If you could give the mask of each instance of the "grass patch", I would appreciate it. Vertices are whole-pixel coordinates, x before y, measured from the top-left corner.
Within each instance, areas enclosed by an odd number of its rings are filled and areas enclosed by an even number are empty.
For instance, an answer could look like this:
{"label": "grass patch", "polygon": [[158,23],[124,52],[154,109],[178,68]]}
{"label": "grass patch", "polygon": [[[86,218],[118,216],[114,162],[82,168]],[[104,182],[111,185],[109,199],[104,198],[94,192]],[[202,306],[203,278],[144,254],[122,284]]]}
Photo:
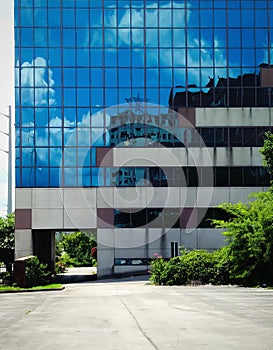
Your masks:
{"label": "grass patch", "polygon": [[22,288],[14,286],[0,286],[0,293],[3,292],[18,292],[31,291],[35,291],[54,290],[61,290],[65,288],[61,285],[63,284],[48,284],[50,285],[38,286],[27,288]]}

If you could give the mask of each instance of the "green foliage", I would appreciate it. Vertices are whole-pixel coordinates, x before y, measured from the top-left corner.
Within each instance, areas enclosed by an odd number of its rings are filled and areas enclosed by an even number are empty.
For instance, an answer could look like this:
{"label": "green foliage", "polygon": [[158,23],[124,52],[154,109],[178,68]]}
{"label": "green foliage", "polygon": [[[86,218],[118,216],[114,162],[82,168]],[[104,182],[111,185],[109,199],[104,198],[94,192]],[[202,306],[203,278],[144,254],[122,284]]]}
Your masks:
{"label": "green foliage", "polygon": [[273,134],[269,131],[265,133],[265,135],[266,139],[265,139],[263,147],[260,149],[260,153],[261,153],[263,157],[263,162],[265,167],[266,166],[271,174],[272,172],[273,174]]}
{"label": "green foliage", "polygon": [[229,259],[230,278],[237,283],[247,286],[259,285],[265,283],[269,285],[273,285],[273,195],[272,188],[268,191],[251,195],[253,200],[246,204],[241,203],[233,204],[227,203],[219,206],[232,216],[229,221],[213,220],[216,227],[226,229],[225,235],[229,244],[227,248],[227,252]]}
{"label": "green foliage", "polygon": [[59,241],[56,245],[56,272],[64,272],[67,267],[71,267],[73,266],[77,267],[84,266],[96,266],[96,259],[92,258],[91,250],[96,246],[96,242],[92,234],[90,237],[84,232],[74,232],[67,234],[62,234]]}
{"label": "green foliage", "polygon": [[[226,247],[211,253],[204,251],[191,251],[193,252],[182,251],[182,256],[165,261],[160,257],[156,256],[152,262],[152,266],[151,281],[157,284],[186,284],[192,281],[197,280],[203,283],[234,283],[246,286],[268,285],[273,287],[273,183],[268,191],[252,194],[248,203],[225,203],[219,206],[222,210],[229,214],[229,220],[212,220],[214,226],[225,230],[224,234],[228,243]],[[264,165],[268,168],[269,172],[273,175],[273,134],[266,131],[264,145],[260,151],[263,156]]]}
{"label": "green foliage", "polygon": [[154,283],[159,285],[163,284],[163,273],[165,266],[165,262],[163,258],[159,255],[155,253],[153,259],[151,263],[152,268],[150,280]]}
{"label": "green foliage", "polygon": [[226,255],[225,247],[215,252],[211,253],[205,250],[198,250],[188,251],[184,249],[181,251],[182,255],[172,258],[168,260],[164,260],[161,256],[154,256],[152,263],[151,277],[150,279],[153,283],[161,285],[184,285],[196,282],[202,284],[211,283],[215,284],[224,283],[228,280],[227,274]]}
{"label": "green foliage", "polygon": [[0,217],[0,261],[4,262],[8,269],[10,266],[12,262],[13,264],[14,259],[15,233],[15,218],[14,214],[10,214],[5,217],[6,218]]}
{"label": "green foliage", "polygon": [[48,269],[47,264],[42,264],[36,256],[34,256],[27,259],[26,264],[25,276],[26,278],[26,286],[28,287],[39,286],[48,284],[51,280],[52,276],[50,271]]}
{"label": "green foliage", "polygon": [[0,272],[0,286],[3,285],[8,285],[12,284],[12,275],[10,271],[5,271],[7,272]]}

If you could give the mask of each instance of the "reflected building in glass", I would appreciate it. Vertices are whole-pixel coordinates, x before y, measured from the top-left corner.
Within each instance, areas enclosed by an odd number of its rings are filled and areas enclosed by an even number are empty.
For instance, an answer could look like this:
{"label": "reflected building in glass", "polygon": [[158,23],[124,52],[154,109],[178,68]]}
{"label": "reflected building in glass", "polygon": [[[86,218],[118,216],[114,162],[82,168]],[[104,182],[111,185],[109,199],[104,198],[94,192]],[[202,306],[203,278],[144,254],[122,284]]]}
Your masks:
{"label": "reflected building in glass", "polygon": [[54,267],[54,231],[96,230],[98,243],[98,276],[147,270],[147,265],[154,252],[168,257],[178,254],[178,247],[216,249],[225,243],[219,231],[212,228],[207,218],[222,218],[224,214],[216,207],[222,202],[245,201],[249,193],[267,188],[271,179],[263,167],[259,149],[263,144],[265,131],[272,130],[273,68],[273,1],[235,0],[222,1],[202,0],[125,0],[15,0],[16,144],[16,258],[34,253]]}

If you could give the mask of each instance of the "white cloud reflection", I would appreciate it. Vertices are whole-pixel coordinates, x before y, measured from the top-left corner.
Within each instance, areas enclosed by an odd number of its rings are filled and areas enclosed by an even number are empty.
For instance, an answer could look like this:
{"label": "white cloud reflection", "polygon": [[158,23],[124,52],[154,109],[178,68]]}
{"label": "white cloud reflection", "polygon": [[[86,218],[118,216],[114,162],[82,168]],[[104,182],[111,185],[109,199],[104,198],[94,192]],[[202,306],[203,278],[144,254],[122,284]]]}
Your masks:
{"label": "white cloud reflection", "polygon": [[55,92],[53,88],[54,84],[53,73],[51,69],[47,67],[47,61],[42,57],[37,57],[30,62],[23,62],[20,68],[15,69],[15,78],[16,86],[19,86],[19,81],[22,88],[21,93],[21,101],[22,105],[34,105],[38,107],[41,106],[50,106],[55,105]]}

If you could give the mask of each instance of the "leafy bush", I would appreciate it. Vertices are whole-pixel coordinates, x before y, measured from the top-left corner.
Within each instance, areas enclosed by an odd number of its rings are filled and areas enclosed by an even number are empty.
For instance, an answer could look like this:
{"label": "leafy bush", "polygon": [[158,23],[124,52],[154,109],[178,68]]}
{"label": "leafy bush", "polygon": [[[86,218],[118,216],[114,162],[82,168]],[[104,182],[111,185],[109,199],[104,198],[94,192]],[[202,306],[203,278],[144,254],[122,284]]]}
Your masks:
{"label": "leafy bush", "polygon": [[51,279],[51,273],[48,269],[47,264],[42,264],[36,256],[34,256],[27,259],[26,264],[25,276],[26,278],[26,285],[27,287],[31,287],[40,285],[44,285],[50,283]]}
{"label": "leafy bush", "polygon": [[159,255],[155,253],[153,259],[151,263],[152,268],[150,280],[154,283],[159,285],[163,284],[163,276],[162,276],[165,266],[166,263],[162,257],[162,256]]}
{"label": "leafy bush", "polygon": [[15,233],[14,235],[15,229],[15,218],[14,214],[10,214],[3,218],[0,217],[0,261],[5,263],[5,264],[10,273],[11,271],[12,264],[14,260]]}
{"label": "leafy bush", "polygon": [[196,282],[202,284],[210,283],[214,284],[225,283],[229,282],[228,263],[226,260],[226,249],[225,247],[217,251],[211,253],[205,250],[198,250],[188,251],[184,249],[181,250],[182,255],[172,258],[168,260],[164,260],[161,256],[155,256],[152,261],[151,279],[150,279],[153,283],[161,285],[184,285]]}
{"label": "leafy bush", "polygon": [[246,204],[241,203],[233,204],[229,203],[220,205],[231,217],[230,221],[214,220],[215,227],[227,229],[224,233],[229,243],[227,249],[229,257],[229,262],[230,278],[238,284],[246,286],[254,286],[264,284],[273,285],[273,193],[272,187],[269,191],[257,193],[252,195],[253,201]]}
{"label": "leafy bush", "polygon": [[151,280],[157,284],[186,284],[192,281],[198,281],[202,283],[225,284],[230,283],[245,286],[256,286],[265,284],[269,286],[273,286],[273,188],[271,187],[269,191],[257,193],[252,195],[252,200],[245,204],[241,203],[234,204],[228,203],[219,206],[230,215],[230,220],[213,220],[214,225],[218,228],[226,229],[225,236],[227,237],[228,245],[212,253],[202,250],[194,250],[190,252],[183,250],[180,257],[165,261],[161,258],[155,258],[152,263],[152,271]]}
{"label": "leafy bush", "polygon": [[10,272],[8,271],[4,272],[0,272],[0,285],[11,285],[12,283],[12,276]]}

